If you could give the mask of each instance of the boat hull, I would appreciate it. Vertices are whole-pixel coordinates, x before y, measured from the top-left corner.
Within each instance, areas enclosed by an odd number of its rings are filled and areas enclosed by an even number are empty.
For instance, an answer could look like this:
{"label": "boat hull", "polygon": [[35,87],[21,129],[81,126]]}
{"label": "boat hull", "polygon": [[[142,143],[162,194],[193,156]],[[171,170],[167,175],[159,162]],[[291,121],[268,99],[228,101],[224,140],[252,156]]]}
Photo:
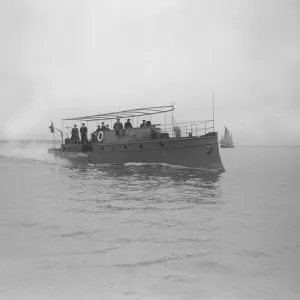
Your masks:
{"label": "boat hull", "polygon": [[234,148],[234,146],[230,145],[222,145],[221,143],[221,148]]}
{"label": "boat hull", "polygon": [[138,142],[123,144],[109,144],[93,143],[91,151],[85,152],[86,153],[76,152],[78,153],[56,151],[55,155],[69,160],[73,162],[89,162],[93,164],[114,164],[137,163],[150,163],[167,164],[186,167],[208,169],[223,172],[224,170],[219,151],[218,145],[217,132],[213,135],[198,137],[174,139],[161,140]]}

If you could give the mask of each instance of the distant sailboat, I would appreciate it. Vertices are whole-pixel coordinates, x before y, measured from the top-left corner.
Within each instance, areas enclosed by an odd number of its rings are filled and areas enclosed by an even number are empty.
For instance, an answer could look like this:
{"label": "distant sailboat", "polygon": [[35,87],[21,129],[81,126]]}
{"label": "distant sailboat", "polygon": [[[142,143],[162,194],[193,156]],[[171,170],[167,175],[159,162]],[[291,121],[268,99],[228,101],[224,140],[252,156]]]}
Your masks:
{"label": "distant sailboat", "polygon": [[224,148],[234,148],[233,142],[232,135],[229,130],[228,130],[226,126],[225,125],[225,130],[224,134],[221,139],[220,142],[221,147]]}

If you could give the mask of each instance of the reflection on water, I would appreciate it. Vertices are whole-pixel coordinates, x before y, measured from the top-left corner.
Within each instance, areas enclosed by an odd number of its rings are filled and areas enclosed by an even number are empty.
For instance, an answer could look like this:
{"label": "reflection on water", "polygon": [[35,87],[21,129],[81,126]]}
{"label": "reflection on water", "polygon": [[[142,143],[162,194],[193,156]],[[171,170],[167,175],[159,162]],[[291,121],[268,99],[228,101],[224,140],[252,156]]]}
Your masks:
{"label": "reflection on water", "polygon": [[65,179],[65,183],[68,184],[73,192],[70,200],[74,203],[78,203],[78,209],[95,213],[101,211],[109,212],[118,211],[134,211],[145,212],[151,210],[176,210],[191,209],[196,205],[211,204],[209,205],[221,204],[221,193],[219,184],[220,174],[214,172],[183,168],[175,168],[171,166],[159,165],[138,165],[116,166],[100,165],[74,164],[60,169],[69,180]]}
{"label": "reflection on water", "polygon": [[[59,161],[52,162],[41,150],[35,152],[30,148],[25,151],[21,149],[2,149],[0,163],[1,203],[0,216],[0,299],[263,299],[300,299],[298,286],[299,270],[296,263],[299,258],[299,186],[298,181],[300,168],[295,167],[300,160],[298,150],[284,149],[281,155],[279,150],[265,149],[239,149],[223,152],[228,169],[222,174],[207,171],[152,164],[130,164],[119,166],[76,164],[66,164]],[[293,159],[287,160],[287,151]]]}
{"label": "reflection on water", "polygon": [[145,180],[153,178],[166,177],[171,180],[178,181],[184,181],[194,179],[198,179],[208,184],[211,183],[216,183],[219,181],[221,174],[217,172],[200,170],[198,169],[182,168],[174,167],[169,165],[153,164],[139,164],[117,165],[103,165],[81,164],[73,164],[67,167],[74,171],[78,174],[83,174],[92,172],[93,176],[97,176],[98,174],[98,179],[103,179],[106,177],[112,177],[116,178],[120,177],[124,178],[125,177],[139,176],[143,180]]}

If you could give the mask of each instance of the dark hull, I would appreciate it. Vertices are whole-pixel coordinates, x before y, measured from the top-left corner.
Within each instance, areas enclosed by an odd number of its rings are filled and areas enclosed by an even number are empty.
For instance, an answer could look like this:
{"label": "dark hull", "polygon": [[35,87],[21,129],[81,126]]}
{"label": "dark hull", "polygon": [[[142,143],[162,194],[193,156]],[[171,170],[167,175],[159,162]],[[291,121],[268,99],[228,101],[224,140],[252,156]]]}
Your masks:
{"label": "dark hull", "polygon": [[228,145],[222,145],[221,143],[221,148],[234,148],[234,146]]}
{"label": "dark hull", "polygon": [[89,162],[93,164],[114,164],[137,163],[162,163],[179,166],[208,169],[223,172],[224,168],[220,156],[218,146],[217,134],[214,135],[190,138],[173,139],[138,142],[123,144],[106,145],[99,143],[94,143],[91,150],[84,153],[80,152],[70,152],[54,151],[53,153],[57,156],[67,159],[74,162]]}

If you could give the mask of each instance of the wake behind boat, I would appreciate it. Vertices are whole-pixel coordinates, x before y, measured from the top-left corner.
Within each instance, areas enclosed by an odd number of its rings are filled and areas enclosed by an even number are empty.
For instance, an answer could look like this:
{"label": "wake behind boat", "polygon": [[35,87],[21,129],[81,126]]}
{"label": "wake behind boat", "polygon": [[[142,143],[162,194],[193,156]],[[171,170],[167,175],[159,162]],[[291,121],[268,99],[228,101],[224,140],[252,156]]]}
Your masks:
{"label": "wake behind boat", "polygon": [[221,147],[224,148],[234,148],[232,135],[226,126],[225,125],[225,130],[224,134],[221,139],[220,142]]}
{"label": "wake behind boat", "polygon": [[[62,125],[64,121],[83,122],[79,132],[75,124],[73,128],[65,127],[71,131],[71,138],[67,136],[64,140],[65,133],[61,130],[54,128],[53,123],[49,127],[52,133],[56,130],[60,131],[62,139],[61,147],[49,149],[48,152],[74,162],[88,162],[94,164],[114,164],[137,163],[162,163],[180,166],[216,170],[221,172],[225,171],[220,157],[218,145],[218,134],[214,130],[214,120],[180,123],[176,123],[173,115],[174,105],[135,109],[95,115],[74,118],[62,119]],[[152,124],[151,119],[152,115],[164,114],[164,124]],[[97,129],[93,132],[88,140],[88,130],[85,124],[96,123]],[[172,113],[172,120],[171,124],[166,124],[166,113]],[[147,122],[143,119],[143,123],[139,125],[138,117],[150,118]],[[115,119],[117,120],[115,124],[109,128],[109,124],[104,124]],[[121,120],[127,120],[123,127]],[[102,126],[97,124],[101,122]],[[134,126],[131,121],[136,125]]]}

